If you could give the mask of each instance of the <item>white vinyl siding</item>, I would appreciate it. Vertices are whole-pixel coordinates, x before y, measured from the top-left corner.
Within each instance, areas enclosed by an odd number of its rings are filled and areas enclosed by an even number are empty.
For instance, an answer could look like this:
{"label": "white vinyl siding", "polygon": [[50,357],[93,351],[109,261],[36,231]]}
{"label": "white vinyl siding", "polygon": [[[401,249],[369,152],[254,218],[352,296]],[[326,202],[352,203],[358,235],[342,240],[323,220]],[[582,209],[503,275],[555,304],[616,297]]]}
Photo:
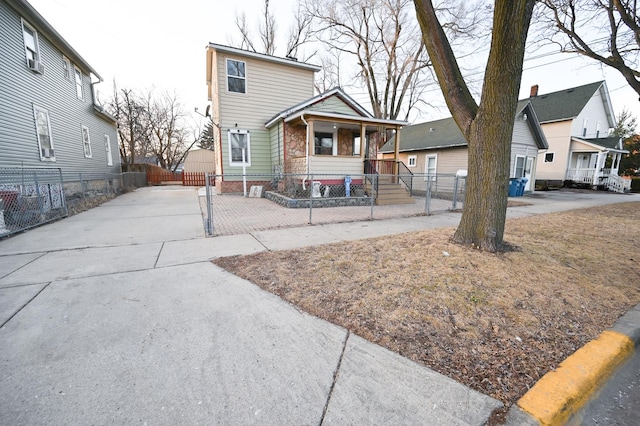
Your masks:
{"label": "white vinyl siding", "polygon": [[308,108],[309,111],[322,112],[334,113],[338,113],[350,115],[355,115],[356,113],[353,109],[342,101],[338,96],[332,96],[316,104],[312,105]]}

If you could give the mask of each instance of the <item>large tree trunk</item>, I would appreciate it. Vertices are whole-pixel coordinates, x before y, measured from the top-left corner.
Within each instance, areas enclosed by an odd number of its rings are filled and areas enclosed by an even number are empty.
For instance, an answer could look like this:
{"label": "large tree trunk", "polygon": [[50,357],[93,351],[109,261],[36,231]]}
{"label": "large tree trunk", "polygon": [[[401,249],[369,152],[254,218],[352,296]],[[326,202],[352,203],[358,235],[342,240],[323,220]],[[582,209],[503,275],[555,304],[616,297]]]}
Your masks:
{"label": "large tree trunk", "polygon": [[462,217],[453,239],[457,243],[471,245],[484,250],[497,251],[502,247],[507,204],[511,141],[521,77],[525,43],[535,0],[495,0],[491,48],[485,73],[480,105],[478,106],[471,95],[460,71],[449,43],[436,17],[432,2],[428,0],[414,0],[418,17],[423,33],[423,38],[431,59],[446,102],[452,115],[468,142],[469,152],[467,187]]}

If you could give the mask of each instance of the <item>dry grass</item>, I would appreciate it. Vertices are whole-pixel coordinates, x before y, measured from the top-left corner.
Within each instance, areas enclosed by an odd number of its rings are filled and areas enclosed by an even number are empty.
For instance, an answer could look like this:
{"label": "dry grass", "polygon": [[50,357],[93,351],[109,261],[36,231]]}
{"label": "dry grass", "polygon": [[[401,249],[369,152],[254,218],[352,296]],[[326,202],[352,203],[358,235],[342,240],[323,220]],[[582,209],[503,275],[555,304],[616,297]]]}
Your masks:
{"label": "dry grass", "polygon": [[317,316],[340,325],[365,338],[388,348],[510,405],[526,392],[539,378],[584,344],[612,325],[625,312],[640,302],[640,267],[637,249],[640,239],[640,202],[615,205],[511,220],[507,222],[505,238],[515,250],[500,254],[490,254],[450,243],[453,228],[435,230],[285,251],[217,259],[215,263]]}

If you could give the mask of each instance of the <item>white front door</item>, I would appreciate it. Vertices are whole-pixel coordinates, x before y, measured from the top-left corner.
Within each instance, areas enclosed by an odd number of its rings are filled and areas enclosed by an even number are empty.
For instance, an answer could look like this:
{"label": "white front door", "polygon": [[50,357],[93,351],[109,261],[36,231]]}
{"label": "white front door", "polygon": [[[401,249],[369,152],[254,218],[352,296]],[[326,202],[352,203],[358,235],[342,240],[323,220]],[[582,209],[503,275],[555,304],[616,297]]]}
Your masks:
{"label": "white front door", "polygon": [[532,176],[533,162],[534,158],[532,157],[527,157],[526,162],[526,164],[524,172],[524,176],[527,180],[526,184],[525,185],[525,191],[529,191],[531,190],[532,180]]}
{"label": "white front door", "polygon": [[578,169],[586,169],[590,168],[590,154],[578,154],[577,158],[576,167]]}

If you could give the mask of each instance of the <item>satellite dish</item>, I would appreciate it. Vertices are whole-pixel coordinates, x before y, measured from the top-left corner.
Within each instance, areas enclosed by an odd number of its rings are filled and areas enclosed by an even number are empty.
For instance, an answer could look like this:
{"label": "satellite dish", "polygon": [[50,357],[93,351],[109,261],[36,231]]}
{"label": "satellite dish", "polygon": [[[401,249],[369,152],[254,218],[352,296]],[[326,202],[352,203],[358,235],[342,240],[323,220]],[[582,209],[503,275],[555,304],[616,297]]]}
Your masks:
{"label": "satellite dish", "polygon": [[207,105],[205,112],[205,117],[209,117],[211,116],[210,113],[210,109],[211,105],[209,105],[211,104]]}

